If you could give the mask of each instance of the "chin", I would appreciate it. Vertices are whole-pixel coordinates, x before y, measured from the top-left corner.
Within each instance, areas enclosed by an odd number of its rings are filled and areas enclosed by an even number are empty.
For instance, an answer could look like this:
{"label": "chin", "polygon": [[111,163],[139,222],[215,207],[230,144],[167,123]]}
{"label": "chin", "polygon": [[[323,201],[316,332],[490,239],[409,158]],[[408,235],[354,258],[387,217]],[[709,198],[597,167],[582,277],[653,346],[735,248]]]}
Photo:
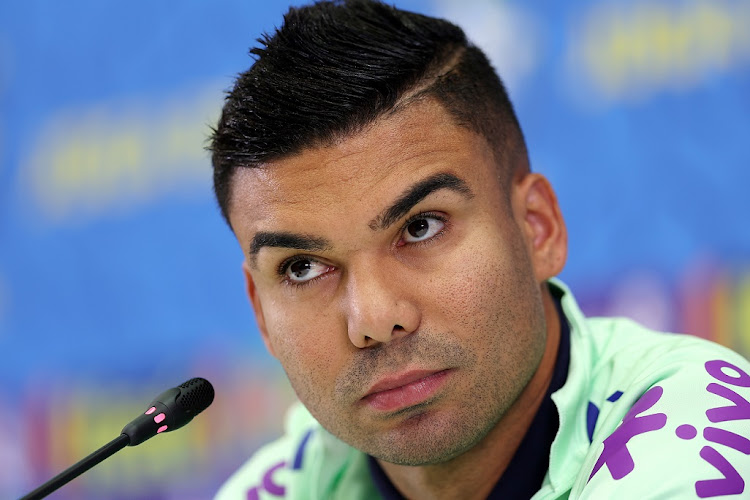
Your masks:
{"label": "chin", "polygon": [[415,466],[435,465],[447,462],[461,455],[475,446],[492,428],[493,424],[481,425],[475,420],[470,423],[465,419],[466,415],[455,415],[451,417],[430,414],[426,412],[409,418],[397,428],[380,434],[372,441],[361,447],[356,447],[380,460],[398,465]]}
{"label": "chin", "polygon": [[461,455],[473,447],[474,442],[470,441],[462,443],[447,442],[441,441],[436,442],[427,442],[423,441],[406,443],[402,443],[396,448],[385,449],[385,447],[380,447],[380,450],[370,454],[380,460],[398,465],[411,466],[423,466],[436,465],[448,462]]}

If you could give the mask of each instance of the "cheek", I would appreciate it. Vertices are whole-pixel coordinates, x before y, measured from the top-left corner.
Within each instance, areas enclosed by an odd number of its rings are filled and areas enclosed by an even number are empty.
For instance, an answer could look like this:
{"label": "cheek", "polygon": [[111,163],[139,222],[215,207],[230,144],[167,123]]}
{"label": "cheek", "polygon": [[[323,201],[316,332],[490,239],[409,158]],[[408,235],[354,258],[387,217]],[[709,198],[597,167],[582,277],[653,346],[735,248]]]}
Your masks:
{"label": "cheek", "polygon": [[516,343],[536,337],[544,316],[538,285],[535,281],[530,261],[519,238],[508,237],[502,238],[498,234],[490,235],[484,233],[479,241],[466,245],[462,251],[454,253],[448,264],[451,271],[449,275],[444,268],[438,273],[451,279],[436,279],[434,283],[440,283],[432,293],[437,299],[438,315],[443,316],[446,326],[456,325],[468,342],[478,344],[500,339]]}
{"label": "cheek", "polygon": [[321,384],[327,378],[335,377],[335,372],[338,346],[337,335],[341,335],[334,326],[334,322],[326,315],[304,312],[292,307],[287,306],[270,315],[266,313],[266,321],[270,343],[276,356],[298,392],[301,386],[314,380]]}

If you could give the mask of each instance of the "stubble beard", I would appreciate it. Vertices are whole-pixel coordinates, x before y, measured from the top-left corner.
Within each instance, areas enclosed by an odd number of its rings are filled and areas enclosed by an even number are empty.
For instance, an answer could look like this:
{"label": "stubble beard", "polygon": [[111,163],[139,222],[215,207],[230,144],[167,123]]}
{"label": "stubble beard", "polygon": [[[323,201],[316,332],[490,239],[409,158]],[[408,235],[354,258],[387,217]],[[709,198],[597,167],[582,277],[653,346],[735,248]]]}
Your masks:
{"label": "stubble beard", "polygon": [[[457,343],[452,336],[430,335],[429,330],[410,335],[397,345],[387,344],[371,350],[364,350],[338,380],[334,396],[328,405],[321,406],[321,397],[312,401],[301,399],[321,425],[329,432],[351,446],[378,459],[395,464],[411,466],[436,465],[452,460],[479,444],[502,419],[535,373],[543,352],[530,354],[534,361],[520,377],[517,368],[505,364],[498,366],[494,385],[475,392],[465,405],[452,405],[449,410],[441,411],[439,397],[392,414],[376,423],[376,428],[369,424],[362,424],[350,411],[342,410],[341,401],[356,405],[363,392],[365,384],[373,381],[373,373],[377,376],[406,366],[410,361],[427,360],[438,366],[449,366],[469,371],[477,364],[477,355]],[[385,431],[377,429],[378,424],[386,427]],[[507,386],[508,381],[515,381],[512,387]],[[351,418],[341,418],[345,413]],[[305,391],[309,396],[315,392]],[[352,408],[344,403],[343,408]]]}

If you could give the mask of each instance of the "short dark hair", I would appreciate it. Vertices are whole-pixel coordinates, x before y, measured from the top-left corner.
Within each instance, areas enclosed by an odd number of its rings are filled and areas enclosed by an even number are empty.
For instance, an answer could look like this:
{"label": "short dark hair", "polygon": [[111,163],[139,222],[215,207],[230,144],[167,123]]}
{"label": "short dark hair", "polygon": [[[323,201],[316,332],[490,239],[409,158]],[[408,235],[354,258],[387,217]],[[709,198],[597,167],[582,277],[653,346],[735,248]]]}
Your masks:
{"label": "short dark hair", "polygon": [[257,59],[249,70],[239,75],[232,90],[228,93],[220,120],[211,138],[215,193],[223,216],[227,222],[233,174],[238,167],[253,167],[352,135],[382,116],[421,98],[434,98],[448,111],[457,124],[482,135],[492,147],[502,180],[509,184],[513,173],[521,169],[528,170],[528,160],[522,132],[505,88],[484,53],[470,42],[460,28],[447,21],[400,10],[375,0],[333,0],[289,10],[280,29],[257,40],[261,45],[249,51]]}

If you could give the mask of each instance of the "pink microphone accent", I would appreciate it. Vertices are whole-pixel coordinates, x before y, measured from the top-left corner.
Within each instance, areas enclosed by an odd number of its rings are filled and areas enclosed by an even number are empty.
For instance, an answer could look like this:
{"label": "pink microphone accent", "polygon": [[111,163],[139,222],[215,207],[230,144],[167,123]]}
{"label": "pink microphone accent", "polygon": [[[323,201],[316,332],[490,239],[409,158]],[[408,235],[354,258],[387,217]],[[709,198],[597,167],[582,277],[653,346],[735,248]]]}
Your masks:
{"label": "pink microphone accent", "polygon": [[156,407],[152,407],[146,411],[145,414],[148,415],[149,415],[155,412],[156,411]]}
{"label": "pink microphone accent", "polygon": [[154,417],[155,424],[156,423],[160,423],[165,420],[166,417],[164,413],[161,413]]}
{"label": "pink microphone accent", "polygon": [[157,430],[157,434],[162,432],[166,430],[167,430],[168,426],[167,425],[163,425]]}

